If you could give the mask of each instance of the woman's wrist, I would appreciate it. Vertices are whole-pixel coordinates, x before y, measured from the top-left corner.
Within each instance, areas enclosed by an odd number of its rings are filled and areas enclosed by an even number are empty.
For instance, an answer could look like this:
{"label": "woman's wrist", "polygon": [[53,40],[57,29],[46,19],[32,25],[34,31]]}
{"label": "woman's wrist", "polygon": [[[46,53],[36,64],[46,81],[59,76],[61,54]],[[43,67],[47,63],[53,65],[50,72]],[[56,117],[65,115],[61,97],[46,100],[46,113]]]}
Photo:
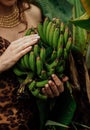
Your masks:
{"label": "woman's wrist", "polygon": [[0,74],[5,71],[5,67],[6,69],[5,65],[6,66],[3,61],[1,57],[0,58]]}

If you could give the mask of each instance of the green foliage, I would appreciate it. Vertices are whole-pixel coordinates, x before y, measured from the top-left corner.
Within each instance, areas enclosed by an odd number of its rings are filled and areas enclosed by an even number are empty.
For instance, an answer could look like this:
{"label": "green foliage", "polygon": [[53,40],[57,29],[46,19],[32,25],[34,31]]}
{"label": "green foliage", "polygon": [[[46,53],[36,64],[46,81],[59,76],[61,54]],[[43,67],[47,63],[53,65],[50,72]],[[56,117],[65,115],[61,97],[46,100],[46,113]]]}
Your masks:
{"label": "green foliage", "polygon": [[[72,32],[73,30],[73,42],[78,48],[80,52],[81,50],[81,53],[85,56],[86,55],[87,45],[87,31],[84,29],[80,27],[82,26],[76,26],[79,24],[76,24],[76,19],[78,19],[78,17],[79,17],[85,12],[80,1],[81,0],[70,0],[72,1],[68,0],[72,5],[73,3],[72,17],[71,21],[70,19],[70,24],[73,23],[74,24],[73,27]],[[81,22],[80,25],[82,25]]]}
{"label": "green foliage", "polygon": [[73,20],[70,21],[76,26],[78,26],[87,30],[88,31],[90,31],[90,18],[87,13],[84,13],[83,15]]}
{"label": "green foliage", "polygon": [[81,0],[82,3],[84,8],[90,17],[90,0]]}
{"label": "green foliage", "polygon": [[54,16],[55,17],[62,19],[65,23],[66,22],[71,18],[72,10],[72,5],[66,0],[42,0],[44,1],[40,0],[36,0],[39,4],[40,5],[44,15],[49,17],[51,20]]}

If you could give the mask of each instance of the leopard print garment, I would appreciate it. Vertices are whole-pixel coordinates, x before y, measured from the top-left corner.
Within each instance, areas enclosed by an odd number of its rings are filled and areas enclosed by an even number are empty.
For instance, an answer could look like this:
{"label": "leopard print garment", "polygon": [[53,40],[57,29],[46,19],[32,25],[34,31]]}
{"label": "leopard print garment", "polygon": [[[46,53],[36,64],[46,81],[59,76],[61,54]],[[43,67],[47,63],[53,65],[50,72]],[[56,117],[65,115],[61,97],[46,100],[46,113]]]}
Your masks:
{"label": "leopard print garment", "polygon": [[[18,79],[17,81],[16,77],[11,70],[7,70],[9,71],[4,72],[1,74],[0,75],[0,130],[38,130],[39,128],[39,121],[38,110],[35,101],[34,97],[31,94],[30,98],[23,98],[23,99],[18,101],[16,97],[16,91],[19,86]],[[2,54],[6,49],[9,45],[10,44],[7,40],[0,37],[0,57]]]}

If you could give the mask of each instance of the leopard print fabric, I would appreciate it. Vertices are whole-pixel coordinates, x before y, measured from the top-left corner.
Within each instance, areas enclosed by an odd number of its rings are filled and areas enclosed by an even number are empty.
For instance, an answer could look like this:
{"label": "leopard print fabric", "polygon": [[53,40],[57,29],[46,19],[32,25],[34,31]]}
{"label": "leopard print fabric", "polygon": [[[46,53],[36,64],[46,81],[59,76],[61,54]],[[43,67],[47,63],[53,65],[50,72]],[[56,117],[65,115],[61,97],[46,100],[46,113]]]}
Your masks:
{"label": "leopard print fabric", "polygon": [[[19,86],[19,83],[16,77],[11,70],[7,70],[9,71],[4,72],[1,74],[0,75],[0,130],[38,130],[39,128],[39,120],[38,111],[34,97],[31,94],[30,98],[22,98],[22,100],[17,100],[17,96],[16,93]],[[0,38],[0,57],[9,45],[11,43],[1,37]]]}

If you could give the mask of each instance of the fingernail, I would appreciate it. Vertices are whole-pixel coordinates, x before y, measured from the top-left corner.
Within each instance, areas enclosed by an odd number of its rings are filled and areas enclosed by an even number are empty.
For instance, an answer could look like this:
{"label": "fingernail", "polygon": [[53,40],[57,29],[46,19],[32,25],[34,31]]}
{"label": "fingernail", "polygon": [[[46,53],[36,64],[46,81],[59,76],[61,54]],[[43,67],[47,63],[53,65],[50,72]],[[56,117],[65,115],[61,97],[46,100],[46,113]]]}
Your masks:
{"label": "fingernail", "polygon": [[56,76],[54,75],[56,74],[52,74],[52,77]]}
{"label": "fingernail", "polygon": [[28,47],[31,49],[32,47],[33,46]]}
{"label": "fingernail", "polygon": [[51,83],[53,81],[49,80],[48,83]]}
{"label": "fingernail", "polygon": [[48,84],[45,84],[45,88],[48,88]]}
{"label": "fingernail", "polygon": [[30,45],[28,49],[32,49],[32,45],[31,47]]}
{"label": "fingernail", "polygon": [[35,38],[40,38],[40,36],[35,36]]}

